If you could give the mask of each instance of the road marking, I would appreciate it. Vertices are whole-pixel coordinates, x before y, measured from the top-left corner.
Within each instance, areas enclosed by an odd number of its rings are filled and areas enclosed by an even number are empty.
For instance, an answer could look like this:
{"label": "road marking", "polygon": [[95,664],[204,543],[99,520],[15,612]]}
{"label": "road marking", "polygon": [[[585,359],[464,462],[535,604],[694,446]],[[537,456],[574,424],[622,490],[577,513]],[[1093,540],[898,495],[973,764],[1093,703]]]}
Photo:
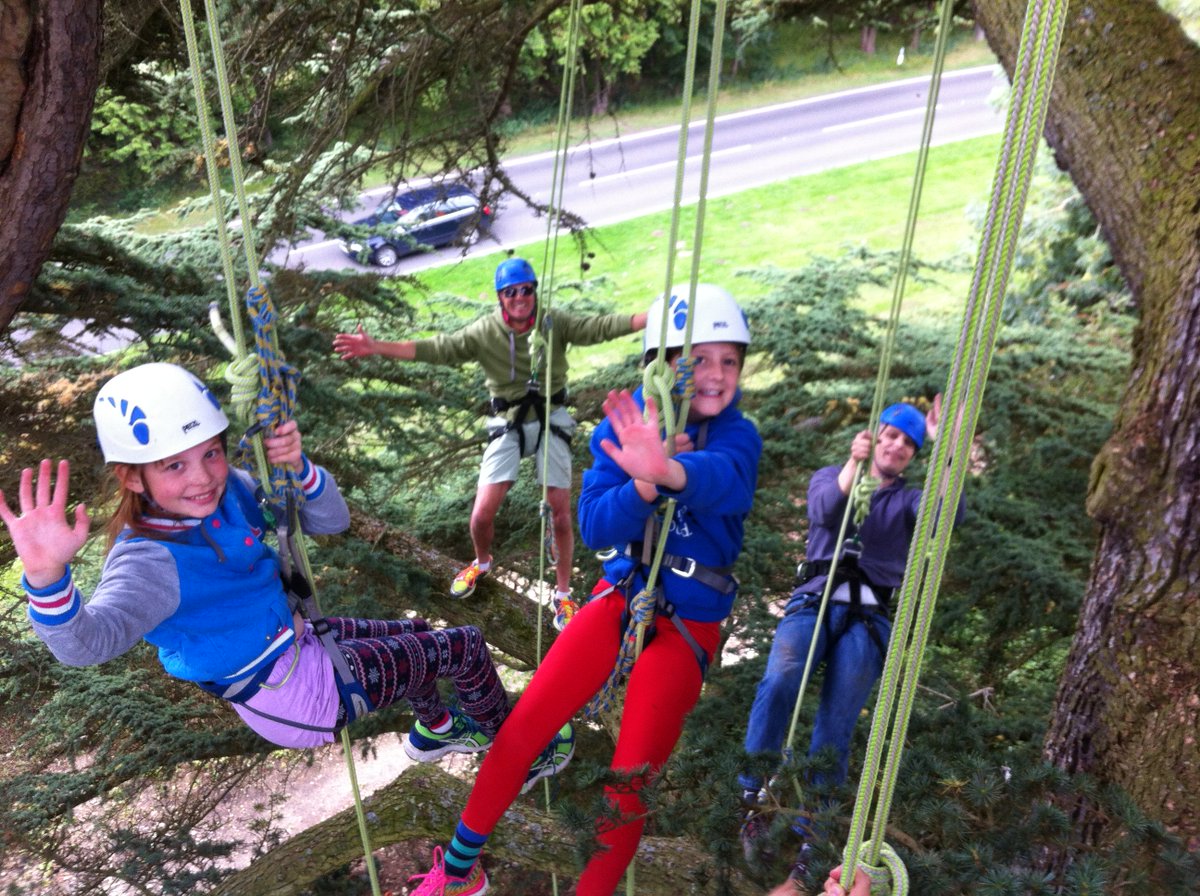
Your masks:
{"label": "road marking", "polygon": [[821,129],[821,133],[834,133],[842,131],[854,130],[873,125],[877,123],[902,119],[911,119],[918,116],[923,116],[925,111],[922,107],[858,120],[851,122],[826,127]]}
{"label": "road marking", "polygon": [[[903,88],[907,86],[927,87],[931,78],[926,75],[903,80],[850,89],[831,94],[825,94],[717,116],[715,120],[717,124],[771,112],[798,108],[879,90],[883,88]],[[594,151],[600,148],[615,145],[629,146],[641,140],[656,138],[666,134],[676,134],[680,128],[677,124],[582,144],[569,148],[568,154]],[[991,71],[995,77],[1003,71],[999,65],[992,64],[946,72],[942,75],[942,83]],[[504,161],[506,171],[522,165],[553,159],[557,154],[553,150]],[[689,122],[689,129],[703,127],[705,123],[703,119]]]}
{"label": "road marking", "polygon": [[[676,160],[621,171],[614,174],[596,176],[576,183],[577,188],[586,188],[601,185],[609,181],[620,179],[627,179],[634,176],[668,168],[674,169],[677,165]],[[714,158],[743,153],[752,150],[753,146],[749,144],[742,145],[712,152],[709,157]],[[685,157],[685,163],[695,163],[703,158],[699,154]]]}

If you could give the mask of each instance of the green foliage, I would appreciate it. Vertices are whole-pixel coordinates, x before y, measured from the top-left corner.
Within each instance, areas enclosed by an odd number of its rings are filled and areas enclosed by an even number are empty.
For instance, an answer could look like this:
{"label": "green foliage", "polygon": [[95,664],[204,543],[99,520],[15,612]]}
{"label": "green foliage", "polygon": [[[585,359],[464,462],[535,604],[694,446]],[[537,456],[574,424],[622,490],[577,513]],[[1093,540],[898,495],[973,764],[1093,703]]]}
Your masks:
{"label": "green foliage", "polygon": [[112,93],[110,89],[102,87],[97,94],[92,124],[93,139],[89,143],[89,150],[95,154],[97,163],[121,166],[131,162],[136,174],[152,178],[173,171],[179,162],[179,144],[194,137],[196,128],[186,117],[173,115],[152,97],[145,103]]}
{"label": "green foliage", "polygon": [[[892,817],[920,891],[1081,892],[1099,877],[1036,868],[1040,847],[1070,840],[1069,800],[1103,799],[1121,819],[1121,843],[1071,848],[1111,880],[1195,881],[1195,869],[1182,849],[1114,795],[1087,792],[1040,765],[1040,742],[1088,568],[1092,530],[1083,510],[1089,461],[1103,441],[1125,373],[1124,329],[1053,306],[1038,327],[1006,327],[999,340],[966,494],[970,518],[956,533]],[[776,620],[771,611],[787,595],[804,540],[803,501],[810,472],[843,457],[854,433],[868,422],[883,323],[862,312],[862,294],[889,282],[897,258],[857,250],[794,270],[767,268],[742,272],[754,340],[745,371],[743,408],[758,422],[765,444],[757,498],[739,568],[743,594],[728,628],[739,657],[713,669],[680,748],[650,796],[652,831],[703,837],[727,873],[738,864],[735,776],[741,766],[740,737]],[[272,280],[287,357],[303,371],[300,416],[310,454],[333,470],[354,506],[452,555],[467,557],[466,521],[481,447],[482,383],[477,369],[330,359],[330,335],[362,320],[377,335],[397,339],[458,327],[491,307],[447,293],[422,293],[416,284],[327,275],[315,278],[280,271]],[[70,808],[85,793],[121,794],[122,803],[146,799],[163,772],[194,761],[217,783],[251,772],[256,749],[227,714],[221,727],[202,720],[209,700],[164,680],[146,650],[99,670],[64,670],[47,660],[14,607],[6,618],[3,681],[32,698],[23,701],[29,774],[5,780],[4,790],[23,848],[87,868],[105,851],[122,857],[131,880],[147,855],[160,855],[180,887],[206,888],[183,859],[219,796],[186,801],[158,827],[177,839],[128,840],[116,800],[89,851],[68,836]],[[442,587],[412,558],[391,556],[352,538],[324,539],[316,554],[324,605],[338,612],[393,616],[408,610],[436,614]],[[205,292],[194,277],[176,275],[177,296],[112,289],[110,313],[148,335],[147,351],[213,372],[221,365],[221,351],[186,304]],[[930,318],[901,325],[888,398],[927,403],[944,384],[957,329],[949,322]],[[850,793],[814,794],[802,787],[815,760],[799,756],[779,780],[777,835],[786,861],[788,819],[800,806],[818,806],[819,859],[835,862]],[[530,481],[520,481],[502,510],[497,548],[507,567],[532,578],[537,570],[537,494]],[[587,439],[607,388],[639,379],[632,357],[598,369],[579,366],[571,384],[581,428],[575,447],[577,472],[588,465]],[[598,279],[561,282],[556,303],[587,311],[607,310],[611,285]],[[56,364],[35,360],[0,381],[13,400],[47,387]],[[26,458],[56,438],[62,414],[32,414],[21,424]],[[75,425],[87,443],[89,378],[73,391]],[[590,803],[567,814],[585,840],[594,808]],[[913,279],[940,276],[942,267],[914,263]],[[589,582],[598,571],[592,558],[580,555],[581,577]],[[400,710],[374,722],[388,729],[404,724]],[[261,829],[265,845],[275,830],[266,806]],[[600,798],[581,771],[581,799]],[[859,725],[854,755],[861,757],[868,726]],[[812,719],[809,705],[801,712],[801,738]]]}
{"label": "green foliage", "polygon": [[[1058,170],[1048,150],[1043,149],[1039,156],[1037,174],[1032,185],[1014,260],[1013,276],[1005,306],[1006,320],[1037,324],[1053,314],[1056,307],[1063,306],[1091,316],[1112,314],[1130,316],[1135,312],[1132,297],[1091,212],[1065,172]],[[982,212],[977,209],[973,217],[979,218]]]}

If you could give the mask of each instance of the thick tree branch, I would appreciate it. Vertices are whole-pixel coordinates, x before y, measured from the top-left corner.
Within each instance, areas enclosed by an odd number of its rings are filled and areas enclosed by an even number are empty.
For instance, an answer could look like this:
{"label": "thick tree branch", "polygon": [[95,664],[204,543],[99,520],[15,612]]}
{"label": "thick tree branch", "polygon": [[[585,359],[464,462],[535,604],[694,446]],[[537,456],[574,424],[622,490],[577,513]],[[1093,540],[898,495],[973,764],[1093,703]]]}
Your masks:
{"label": "thick tree branch", "polygon": [[[360,857],[362,849],[352,806],[273,849],[269,858],[231,876],[213,891],[213,896],[291,896],[313,880]],[[469,794],[470,784],[443,772],[435,765],[416,765],[364,801],[371,823],[372,846],[378,848],[406,840],[421,839],[444,840],[450,835]],[[510,809],[488,842],[488,854],[531,868],[575,877],[575,840],[554,816],[535,806],[541,801],[532,795],[523,797]],[[637,892],[643,896],[715,893],[715,867],[709,850],[704,845],[673,838],[643,837],[636,867]],[[730,881],[730,894],[759,894],[762,888],[739,876]]]}
{"label": "thick tree branch", "polygon": [[[10,21],[14,27],[31,15],[32,31],[16,64],[26,76],[24,92],[10,100],[7,85],[0,111],[0,149],[5,129],[13,134],[10,150],[0,157],[0,330],[8,325],[49,254],[52,241],[65,216],[87,136],[99,69],[100,23],[101,4],[96,0],[50,0],[33,3],[22,0],[5,0],[0,10],[7,34]],[[14,60],[7,60],[11,85]]]}

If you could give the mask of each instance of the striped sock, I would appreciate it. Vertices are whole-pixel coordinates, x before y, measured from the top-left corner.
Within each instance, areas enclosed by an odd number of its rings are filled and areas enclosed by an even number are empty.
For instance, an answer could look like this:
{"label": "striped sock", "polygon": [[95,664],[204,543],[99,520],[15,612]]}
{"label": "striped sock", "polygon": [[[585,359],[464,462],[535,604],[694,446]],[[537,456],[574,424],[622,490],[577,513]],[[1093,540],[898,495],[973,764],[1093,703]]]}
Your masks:
{"label": "striped sock", "polygon": [[465,878],[478,859],[489,836],[474,832],[460,820],[458,824],[453,838],[444,854],[445,869],[448,875]]}

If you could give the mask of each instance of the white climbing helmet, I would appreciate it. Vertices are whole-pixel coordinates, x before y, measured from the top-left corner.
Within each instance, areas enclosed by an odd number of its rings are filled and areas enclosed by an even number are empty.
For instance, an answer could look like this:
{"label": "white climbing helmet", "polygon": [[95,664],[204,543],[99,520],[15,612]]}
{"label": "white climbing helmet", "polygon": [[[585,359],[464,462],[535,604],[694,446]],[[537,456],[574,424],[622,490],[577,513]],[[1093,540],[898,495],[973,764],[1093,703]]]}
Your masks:
{"label": "white climbing helmet", "polygon": [[168,363],[147,363],[123,372],[109,379],[98,392],[93,411],[100,448],[106,462],[142,464],[160,460],[193,447],[225,431],[230,424],[217,398],[200,379],[181,367]]}
{"label": "white climbing helmet", "polygon": [[[695,289],[694,320],[692,326],[692,344],[727,342],[749,346],[751,339],[746,316],[731,294],[723,288],[712,284],[698,283]],[[688,314],[689,284],[676,284],[668,298],[669,316],[665,341],[662,336],[663,296],[657,297],[649,308],[643,341],[643,355],[661,348],[681,348],[684,344]]]}

